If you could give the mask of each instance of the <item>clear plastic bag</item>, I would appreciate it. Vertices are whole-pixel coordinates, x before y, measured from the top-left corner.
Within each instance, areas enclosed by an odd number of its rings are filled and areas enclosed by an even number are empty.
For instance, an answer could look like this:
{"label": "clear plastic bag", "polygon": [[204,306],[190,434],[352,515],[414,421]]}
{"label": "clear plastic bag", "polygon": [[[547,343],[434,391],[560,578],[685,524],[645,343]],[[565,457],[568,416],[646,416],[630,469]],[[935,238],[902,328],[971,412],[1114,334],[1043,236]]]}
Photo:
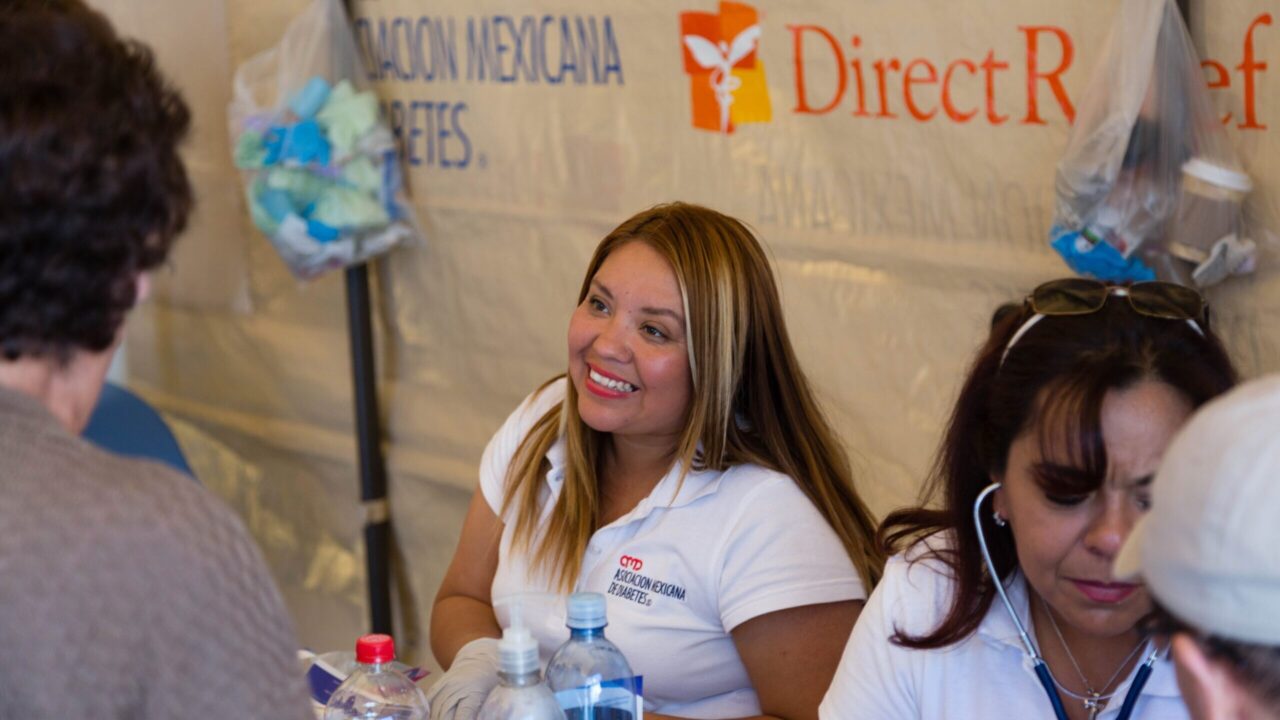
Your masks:
{"label": "clear plastic bag", "polygon": [[1174,0],[1123,0],[1085,93],[1056,176],[1057,205],[1050,243],[1077,273],[1117,282],[1159,279],[1204,287],[1253,269],[1257,246],[1247,238],[1242,205],[1252,186],[1210,101],[1197,54]]}
{"label": "clear plastic bag", "polygon": [[282,258],[297,276],[308,279],[331,269],[361,263],[416,235],[416,225],[406,201],[394,140],[382,116],[376,96],[369,87],[341,0],[315,0],[289,26],[278,45],[244,62],[236,71],[229,120],[237,166],[243,171],[246,198],[254,224],[269,237]]}

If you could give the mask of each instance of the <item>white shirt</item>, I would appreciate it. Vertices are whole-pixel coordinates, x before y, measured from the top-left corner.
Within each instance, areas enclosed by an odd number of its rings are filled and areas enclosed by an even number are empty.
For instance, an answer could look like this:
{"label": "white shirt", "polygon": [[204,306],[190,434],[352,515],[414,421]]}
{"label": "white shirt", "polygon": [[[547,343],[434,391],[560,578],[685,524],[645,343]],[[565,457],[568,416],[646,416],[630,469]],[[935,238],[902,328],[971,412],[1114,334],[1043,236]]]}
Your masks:
{"label": "white shirt", "polygon": [[[921,635],[938,627],[948,610],[954,585],[945,564],[932,559],[912,563],[901,555],[890,558],[882,581],[877,585],[858,620],[830,688],[818,711],[821,720],[973,720],[983,718],[1054,718],[1048,697],[1038,680],[1008,612],[997,596],[974,634],[952,646],[928,650],[909,649],[893,644],[891,638],[899,627],[911,635]],[[1132,720],[1185,720],[1189,717],[1178,690],[1170,660],[1157,660],[1131,716]],[[1025,581],[1019,573],[1007,588],[1010,600],[1029,633],[1033,633]],[[1137,665],[1098,718],[1116,719],[1136,672]],[[922,548],[917,544],[907,555],[915,558]],[[1064,703],[1081,702],[1060,693]]]}
{"label": "white shirt", "polygon": [[[644,676],[645,710],[694,718],[742,717],[761,713],[758,700],[729,631],[742,623],[767,613],[800,606],[866,598],[855,568],[835,533],[790,477],[752,465],[739,465],[724,471],[689,472],[680,486],[675,468],[630,512],[594,533],[575,589],[605,593],[609,625],[605,635],[621,649],[636,674]],[[492,592],[494,601],[523,592],[555,593],[547,575],[529,571],[529,554],[512,552],[513,525],[501,512],[507,469],[518,445],[535,422],[564,398],[566,381],[561,379],[521,405],[492,439],[481,462],[480,487],[491,508],[505,522]],[[523,602],[524,621],[538,640],[543,663],[567,638],[564,597],[546,595]],[[547,518],[562,487],[565,450],[563,437],[552,446],[540,512]],[[508,606],[496,605],[498,619],[505,627],[511,620]]]}

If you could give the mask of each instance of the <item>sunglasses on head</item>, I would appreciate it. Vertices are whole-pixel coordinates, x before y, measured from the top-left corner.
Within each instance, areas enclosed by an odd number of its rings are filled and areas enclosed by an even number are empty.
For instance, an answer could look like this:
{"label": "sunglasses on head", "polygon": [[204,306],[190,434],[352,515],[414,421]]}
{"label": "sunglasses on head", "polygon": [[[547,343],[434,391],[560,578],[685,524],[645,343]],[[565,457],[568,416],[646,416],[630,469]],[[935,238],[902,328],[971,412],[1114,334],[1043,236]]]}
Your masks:
{"label": "sunglasses on head", "polygon": [[1086,278],[1065,278],[1044,283],[1033,290],[1025,302],[1035,312],[1013,335],[1006,346],[1000,362],[1002,366],[1010,350],[1026,332],[1044,317],[1083,315],[1099,312],[1113,296],[1124,297],[1133,311],[1143,316],[1184,321],[1198,334],[1203,337],[1209,320],[1208,304],[1198,292],[1186,286],[1158,281],[1136,283],[1128,286],[1114,285]]}

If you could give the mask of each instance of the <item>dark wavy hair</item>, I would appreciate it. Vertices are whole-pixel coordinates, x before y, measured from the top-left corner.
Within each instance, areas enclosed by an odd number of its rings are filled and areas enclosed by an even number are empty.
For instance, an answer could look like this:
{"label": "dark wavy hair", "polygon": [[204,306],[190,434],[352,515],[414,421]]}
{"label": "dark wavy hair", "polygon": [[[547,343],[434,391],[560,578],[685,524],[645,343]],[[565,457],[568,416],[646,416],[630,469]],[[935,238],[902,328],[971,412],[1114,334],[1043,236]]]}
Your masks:
{"label": "dark wavy hair", "polygon": [[[1065,435],[1072,453],[1073,471],[1047,479],[1046,491],[1067,496],[1082,495],[1096,490],[1104,479],[1107,461],[1100,417],[1103,399],[1109,391],[1125,389],[1147,378],[1165,382],[1197,407],[1231,388],[1238,376],[1220,340],[1205,326],[1203,337],[1184,321],[1155,318],[1136,313],[1123,298],[1111,296],[1101,310],[1092,314],[1044,317],[1016,342],[1001,365],[1001,357],[1011,337],[1033,314],[1028,305],[1000,307],[993,318],[992,329],[963,384],[919,506],[892,512],[883,522],[877,536],[885,552],[897,552],[928,536],[940,534],[946,541],[932,544],[920,557],[938,559],[948,567],[955,583],[947,614],[938,627],[923,635],[911,636],[898,631],[892,639],[901,646],[920,649],[947,647],[968,637],[976,630],[994,598],[995,588],[984,567],[973,525],[972,507],[980,492],[1005,470],[1011,443],[1024,432],[1037,432],[1041,447],[1047,450]],[[1001,582],[1007,581],[1019,566],[1011,532],[994,524],[989,513],[982,513],[983,528]]]}
{"label": "dark wavy hair", "polygon": [[150,51],[139,43],[120,39],[106,18],[77,0],[5,0],[0,3],[0,353],[9,361],[25,356],[53,355],[64,359],[77,349],[100,351],[111,346],[125,315],[136,300],[136,275],[163,263],[176,236],[184,227],[192,205],[192,190],[176,149],[190,126],[190,113],[180,94],[160,75]]}

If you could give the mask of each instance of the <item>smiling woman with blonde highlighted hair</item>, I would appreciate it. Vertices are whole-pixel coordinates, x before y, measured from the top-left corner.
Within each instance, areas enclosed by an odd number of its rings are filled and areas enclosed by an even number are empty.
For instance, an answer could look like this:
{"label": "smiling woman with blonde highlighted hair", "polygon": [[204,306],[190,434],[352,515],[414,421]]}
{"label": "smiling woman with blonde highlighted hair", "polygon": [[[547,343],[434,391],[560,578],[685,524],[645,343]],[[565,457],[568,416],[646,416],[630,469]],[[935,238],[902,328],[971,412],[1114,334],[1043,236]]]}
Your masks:
{"label": "smiling woman with blonde highlighted hair", "polygon": [[[641,212],[604,237],[590,262],[569,327],[567,373],[540,387],[515,411],[484,452],[480,485],[432,615],[432,645],[438,659],[450,669],[433,690],[433,717],[465,720],[497,678],[492,639],[500,633],[493,600],[519,592],[561,593],[592,589],[608,597],[609,635],[645,679],[646,713],[694,717],[812,717],[836,666],[844,638],[884,562],[872,541],[873,523],[853,487],[848,461],[819,407],[791,348],[772,271],[762,246],[741,222],[706,208],[677,202]],[[524,616],[546,655],[566,638],[561,602],[525,602]]]}

